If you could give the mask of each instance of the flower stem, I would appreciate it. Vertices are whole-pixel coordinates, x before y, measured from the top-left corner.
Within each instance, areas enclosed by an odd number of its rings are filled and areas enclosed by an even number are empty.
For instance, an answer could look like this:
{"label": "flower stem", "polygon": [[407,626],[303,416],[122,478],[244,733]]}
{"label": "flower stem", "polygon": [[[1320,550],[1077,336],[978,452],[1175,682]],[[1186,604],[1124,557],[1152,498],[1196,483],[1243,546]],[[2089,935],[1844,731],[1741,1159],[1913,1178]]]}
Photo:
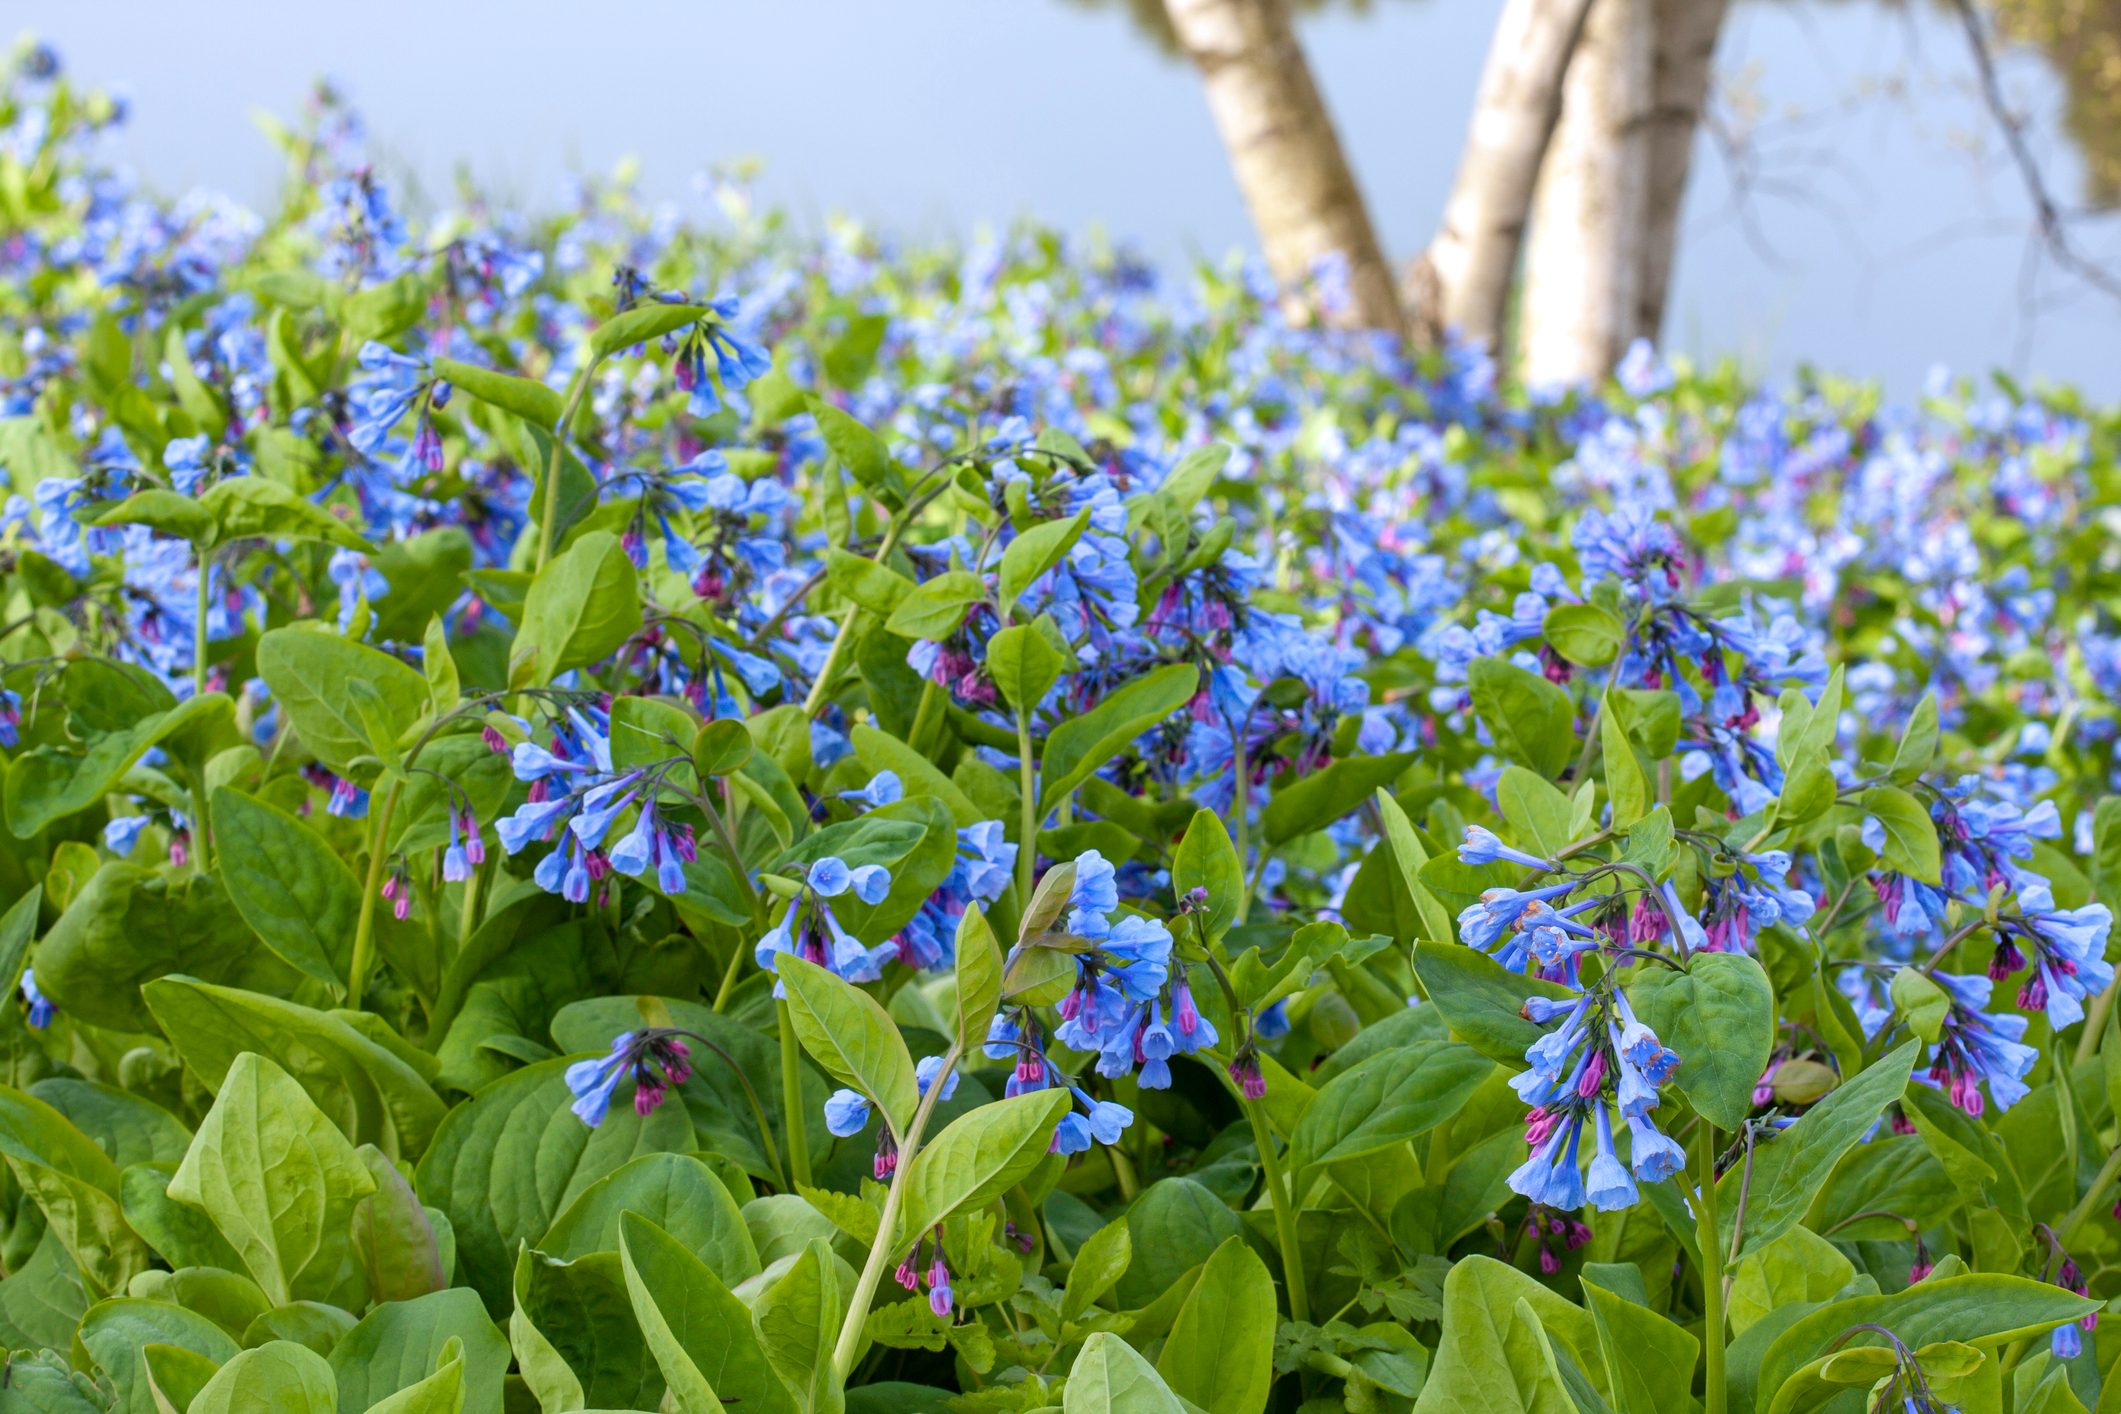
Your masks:
{"label": "flower stem", "polygon": [[1292,1320],[1307,1323],[1309,1319],[1308,1296],[1291,1197],[1266,1117],[1263,1101],[1245,1099],[1241,1103],[1251,1124],[1261,1159],[1265,1184],[1271,1201]]}
{"label": "flower stem", "polygon": [[360,1008],[372,959],[374,920],[385,864],[389,829],[402,783],[394,778],[378,806],[372,811],[368,866],[351,958],[347,1004],[356,1009]]}
{"label": "flower stem", "polygon": [[2066,1247],[2072,1240],[2078,1227],[2085,1221],[2103,1198],[2107,1190],[2121,1172],[2121,1147],[2117,1147],[2108,1157],[2083,1196],[2056,1230],[2056,1242]]}
{"label": "flower stem", "polygon": [[960,1044],[954,1043],[944,1056],[942,1066],[921,1097],[905,1135],[895,1137],[898,1147],[898,1161],[879,1221],[877,1236],[873,1241],[835,1347],[834,1365],[842,1382],[850,1375],[876,1288],[898,1242],[896,1231],[909,1174],[928,1120],[960,1057]]}
{"label": "flower stem", "polygon": [[788,1173],[798,1187],[809,1186],[812,1181],[802,1094],[799,1047],[793,1027],[791,1011],[784,997],[776,1000],[780,1055],[784,1126],[786,1130]]}
{"label": "flower stem", "polygon": [[1722,1267],[1723,1263],[1714,1168],[1716,1146],[1713,1126],[1702,1120],[1696,1136],[1699,1194],[1696,1205],[1697,1235],[1701,1266],[1705,1376],[1705,1414],[1726,1414],[1727,1398],[1725,1367],[1725,1302]]}
{"label": "flower stem", "polygon": [[1039,820],[1036,764],[1032,755],[1028,713],[1023,706],[1015,709],[1020,762],[1021,815],[1019,845],[1016,861],[1017,905],[1020,914],[1030,907]]}
{"label": "flower stem", "polygon": [[[851,604],[843,616],[826,658],[803,703],[805,717],[814,718],[823,706],[839,662],[852,635],[852,631],[861,611],[860,606]],[[900,519],[894,519],[887,528],[872,559],[876,564],[882,564],[898,540],[902,527]]]}
{"label": "flower stem", "polygon": [[[210,599],[210,554],[202,550],[198,556],[199,561],[195,607],[193,682],[195,697],[206,692],[208,643],[207,624]],[[202,820],[201,837],[203,841],[204,828]]]}

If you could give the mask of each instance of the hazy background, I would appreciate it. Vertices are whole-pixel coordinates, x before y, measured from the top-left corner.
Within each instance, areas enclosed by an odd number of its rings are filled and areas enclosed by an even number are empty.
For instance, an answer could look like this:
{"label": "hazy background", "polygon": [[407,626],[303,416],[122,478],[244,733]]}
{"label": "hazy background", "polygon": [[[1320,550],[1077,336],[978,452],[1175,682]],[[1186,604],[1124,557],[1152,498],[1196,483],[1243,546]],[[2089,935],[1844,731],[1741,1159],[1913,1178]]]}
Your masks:
{"label": "hazy background", "polygon": [[[944,235],[1025,214],[1080,232],[1098,227],[1166,262],[1246,246],[1251,234],[1192,70],[1167,54],[1129,0],[603,0],[593,5],[547,0],[370,0],[356,7],[218,0],[190,7],[133,0],[16,0],[6,18],[56,45],[76,78],[125,93],[133,113],[116,155],[165,192],[200,184],[265,204],[280,169],[251,114],[295,114],[314,77],[331,76],[365,113],[376,151],[430,194],[447,194],[460,166],[504,198],[537,206],[555,201],[563,175],[638,157],[645,192],[704,213],[692,179],[710,161],[762,158],[761,193],[812,226],[841,213],[910,234]],[[1915,394],[1932,364],[2066,379],[2105,399],[2121,396],[2121,306],[2029,257],[2029,205],[1976,98],[1965,40],[1945,8],[1915,0],[1745,0],[1725,27],[1716,125],[1695,157],[1667,342],[1694,355],[1732,354],[1761,374],[1809,362]],[[1426,242],[1440,211],[1499,0],[1329,0],[1307,10],[1300,32],[1391,253],[1404,258]],[[2058,197],[2082,198],[2083,161],[2061,128],[2065,89],[2043,56],[2012,52],[2004,73],[2028,115]],[[2079,244],[2121,268],[2121,230],[2083,227]]]}

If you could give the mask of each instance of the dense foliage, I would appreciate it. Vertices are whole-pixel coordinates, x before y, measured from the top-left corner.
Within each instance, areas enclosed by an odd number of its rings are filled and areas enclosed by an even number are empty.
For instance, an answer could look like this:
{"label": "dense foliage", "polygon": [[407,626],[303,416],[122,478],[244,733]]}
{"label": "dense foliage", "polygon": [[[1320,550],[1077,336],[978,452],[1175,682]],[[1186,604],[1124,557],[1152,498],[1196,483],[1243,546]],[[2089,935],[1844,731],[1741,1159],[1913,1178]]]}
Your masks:
{"label": "dense foliage", "polygon": [[1332,280],[1278,305],[1245,269],[1171,277],[1031,231],[954,252],[789,233],[720,182],[721,218],[695,224],[598,185],[549,220],[466,206],[414,228],[329,96],[283,142],[293,177],[278,216],[141,194],[94,158],[116,111],[25,48],[0,101],[0,681],[5,681],[0,1023],[0,1336],[12,1350],[0,1410],[1382,1410],[2121,1409],[2121,1343],[2095,1314],[2121,1288],[2111,910],[2121,886],[2118,422],[2058,396],[1940,382],[1913,408],[1824,381],[1772,393],[1633,353],[1611,388],[1530,397],[1469,348],[1419,357],[1308,320]]}

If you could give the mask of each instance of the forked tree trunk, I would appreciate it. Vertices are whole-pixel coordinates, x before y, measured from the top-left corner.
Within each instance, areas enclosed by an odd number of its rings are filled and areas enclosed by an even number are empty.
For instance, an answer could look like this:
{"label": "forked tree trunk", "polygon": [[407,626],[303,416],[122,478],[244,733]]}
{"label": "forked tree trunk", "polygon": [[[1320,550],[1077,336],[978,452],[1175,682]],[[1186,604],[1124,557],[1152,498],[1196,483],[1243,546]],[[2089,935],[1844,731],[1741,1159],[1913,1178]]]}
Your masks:
{"label": "forked tree trunk", "polygon": [[1657,0],[1651,106],[1648,118],[1647,188],[1642,237],[1637,244],[1636,311],[1633,333],[1655,340],[1660,338],[1675,259],[1679,221],[1696,137],[1711,86],[1714,53],[1728,7],[1728,0]]}
{"label": "forked tree trunk", "polygon": [[1593,0],[1508,0],[1491,40],[1454,181],[1437,235],[1409,274],[1410,315],[1431,343],[1449,328],[1494,349],[1500,342],[1510,292],[1541,166],[1561,111],[1564,79]]}
{"label": "forked tree trunk", "polygon": [[1523,376],[1534,385],[1598,380],[1611,369],[1637,326],[1641,267],[1635,253],[1648,210],[1649,119],[1657,0],[1596,0],[1564,83],[1563,112],[1541,174],[1528,243],[1520,325]]}
{"label": "forked tree trunk", "polygon": [[1351,299],[1340,323],[1403,332],[1405,324],[1397,293],[1363,200],[1281,0],[1164,0],[1177,40],[1201,74],[1211,111],[1273,276],[1287,290],[1303,284],[1323,258],[1337,254],[1346,261]]}

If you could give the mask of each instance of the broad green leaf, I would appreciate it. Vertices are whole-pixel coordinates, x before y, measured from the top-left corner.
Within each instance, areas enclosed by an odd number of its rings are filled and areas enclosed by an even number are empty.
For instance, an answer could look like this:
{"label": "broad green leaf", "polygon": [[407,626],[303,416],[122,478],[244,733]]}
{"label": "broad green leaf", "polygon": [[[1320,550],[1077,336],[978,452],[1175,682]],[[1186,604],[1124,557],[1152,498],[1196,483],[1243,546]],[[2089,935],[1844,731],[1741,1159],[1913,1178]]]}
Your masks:
{"label": "broad green leaf", "polygon": [[1128,1268],[1132,1258],[1132,1246],[1127,1223],[1122,1220],[1111,1222],[1100,1228],[1079,1247],[1068,1273],[1062,1304],[1063,1321],[1076,1321],[1111,1290]]}
{"label": "broad green leaf", "polygon": [[135,1414],[155,1414],[156,1407],[148,1380],[142,1348],[153,1343],[183,1348],[220,1365],[235,1357],[240,1347],[230,1335],[205,1316],[168,1302],[116,1297],[93,1306],[83,1315],[75,1338],[118,1389],[118,1409]]}
{"label": "broad green leaf", "polygon": [[1876,786],[1863,794],[1862,808],[1881,823],[1886,834],[1882,855],[1886,867],[1933,886],[1940,884],[1941,857],[1935,826],[1926,808],[1911,794],[1892,786]]}
{"label": "broad green leaf", "polygon": [[1605,786],[1612,805],[1612,826],[1624,830],[1642,818],[1654,803],[1647,776],[1609,698],[1607,708],[1600,716]]}
{"label": "broad green leaf", "polygon": [[1494,788],[1498,807],[1512,830],[1537,854],[1552,856],[1574,841],[1569,824],[1572,816],[1572,801],[1548,780],[1515,764],[1505,766]]}
{"label": "broad green leaf", "polygon": [[1681,1060],[1674,1080],[1699,1112],[1719,1128],[1735,1129],[1752,1109],[1751,1094],[1766,1065],[1775,1036],[1775,999],[1765,971],[1755,959],[1742,953],[1696,951],[1685,963],[1683,972],[1660,966],[1642,967],[1627,991],[1638,1015]]}
{"label": "broad green leaf", "polygon": [[835,1079],[862,1092],[877,1104],[897,1135],[906,1134],[919,1099],[914,1064],[895,1023],[872,997],[824,968],[787,952],[776,958],[776,970],[786,990],[796,1033],[805,1050]]}
{"label": "broad green leaf", "polygon": [[562,1057],[525,1066],[484,1087],[449,1112],[419,1164],[414,1185],[423,1201],[447,1214],[457,1239],[459,1278],[480,1292],[493,1315],[506,1315],[517,1248],[538,1239],[579,1193],[641,1152],[692,1149],[693,1131],[681,1105],[665,1104],[643,1119],[628,1103],[615,1104],[602,1125],[591,1129],[569,1110],[572,1097],[563,1075],[571,1059]]}
{"label": "broad green leaf", "polygon": [[960,916],[955,936],[956,1032],[961,1054],[969,1055],[984,1042],[1000,998],[1002,965],[998,942],[977,902],[970,902]]}
{"label": "broad green leaf", "polygon": [[1308,1165],[1337,1162],[1390,1148],[1423,1134],[1453,1116],[1495,1069],[1494,1063],[1466,1044],[1429,1042],[1390,1050],[1334,1077],[1315,1093],[1290,1138],[1292,1167],[1299,1171]]}
{"label": "broad green leaf", "polygon": [[462,392],[547,430],[556,427],[563,410],[563,396],[544,384],[531,379],[438,356],[433,361],[434,373]]}
{"label": "broad green leaf", "polygon": [[328,1362],[314,1351],[290,1341],[276,1340],[239,1353],[223,1364],[192,1401],[186,1414],[336,1414],[337,1386]]}
{"label": "broad green leaf", "polygon": [[885,627],[888,632],[910,639],[941,640],[957,630],[971,607],[988,597],[987,583],[980,575],[967,570],[948,570],[922,582],[904,597],[886,620]]}
{"label": "broad green leaf", "polygon": [[871,773],[888,769],[897,772],[909,795],[933,794],[947,806],[957,827],[968,828],[986,818],[957,785],[928,759],[888,733],[865,723],[856,725],[850,734],[856,758]]}
{"label": "broad green leaf", "polygon": [[1002,555],[998,574],[999,603],[1005,617],[1026,590],[1065,557],[1080,538],[1088,524],[1090,513],[1087,508],[1067,518],[1041,522],[1017,535]]}
{"label": "broad green leaf", "polygon": [[1536,1411],[1540,1414],[1570,1414],[1577,1408],[1554,1369],[1553,1354],[1564,1351],[1578,1368],[1603,1374],[1595,1325],[1588,1313],[1526,1275],[1490,1257],[1476,1254],[1459,1259],[1444,1282],[1442,1334],[1427,1381],[1414,1408],[1421,1414],[1490,1414],[1494,1411]]}
{"label": "broad green leaf", "polygon": [[1010,707],[1028,713],[1035,710],[1071,663],[1071,656],[1053,641],[1059,633],[1035,623],[1014,625],[1000,630],[988,641],[986,663],[988,671]]}
{"label": "broad green leaf", "polygon": [[1040,765],[1039,806],[1041,818],[1052,813],[1073,790],[1141,736],[1192,700],[1200,676],[1192,664],[1174,664],[1155,669],[1119,688],[1087,712],[1061,723],[1048,737]]}
{"label": "broad green leaf", "polygon": [[727,1188],[701,1160],[681,1153],[643,1154],[585,1189],[554,1223],[537,1246],[549,1256],[568,1261],[599,1251],[619,1251],[620,1216],[630,1212],[649,1220],[715,1271],[724,1284],[733,1287],[760,1271],[759,1259],[741,1214]]}
{"label": "broad green leaf", "polygon": [[986,1204],[1019,1183],[1046,1157],[1056,1127],[1074,1103],[1066,1088],[1050,1088],[980,1106],[958,1117],[918,1151],[907,1177],[902,1234],[924,1233],[954,1213]]}
{"label": "broad green leaf", "polygon": [[398,1168],[376,1146],[364,1144],[356,1151],[375,1184],[375,1191],[356,1203],[351,1221],[352,1246],[366,1276],[371,1299],[377,1302],[412,1300],[447,1287],[448,1273],[432,1219]]}
{"label": "broad green leaf", "polygon": [[1401,876],[1400,882],[1411,899],[1427,939],[1439,943],[1450,942],[1455,936],[1450,915],[1420,876],[1429,858],[1414,826],[1396,800],[1380,789],[1374,799],[1383,822],[1386,840]]}
{"label": "broad green leaf", "polygon": [[356,760],[371,753],[367,729],[344,685],[359,680],[375,690],[389,724],[400,737],[425,714],[428,706],[428,687],[422,674],[395,658],[327,631],[297,627],[270,630],[259,640],[256,653],[259,672],[305,748],[327,767],[343,775],[353,772]]}
{"label": "broad green leaf", "polygon": [[627,1213],[619,1224],[619,1252],[633,1309],[649,1347],[681,1407],[712,1411],[722,1408],[724,1399],[758,1414],[790,1414],[796,1407],[762,1350],[748,1309],[687,1246],[639,1214]]}
{"label": "broad green leaf", "polygon": [[1902,967],[1894,973],[1889,990],[1894,1005],[1911,1030],[1923,1040],[1932,1044],[1937,1042],[1951,1007],[1950,998],[1941,987],[1922,972],[1912,967]]}
{"label": "broad green leaf", "polygon": [[145,752],[182,732],[215,734],[232,721],[232,704],[226,695],[212,691],[91,734],[84,751],[77,753],[42,744],[15,754],[5,773],[5,812],[8,831],[19,839],[29,839],[56,823],[95,804],[114,789]]}
{"label": "broad green leaf", "polygon": [[264,801],[224,787],[213,794],[213,826],[220,874],[233,905],[260,938],[285,961],[332,987],[343,988],[361,900],[359,883],[342,858],[305,824]]}
{"label": "broad green leaf", "polygon": [[546,1411],[601,1409],[655,1409],[667,1387],[633,1315],[620,1258],[613,1252],[596,1253],[567,1263],[525,1247],[518,1258],[513,1285],[516,1304],[509,1320],[509,1335],[523,1379]]}
{"label": "broad green leaf", "polygon": [[20,1091],[0,1086],[0,1153],[14,1179],[42,1211],[49,1231],[78,1266],[94,1295],[122,1291],[131,1277],[148,1265],[147,1249],[123,1218],[120,1169],[102,1150],[52,1106]]}
{"label": "broad green leaf", "polygon": [[818,431],[846,471],[860,484],[894,504],[903,504],[904,490],[902,479],[883,442],[876,434],[835,405],[813,395],[808,400],[809,409],[815,417]]}
{"label": "broad green leaf", "polygon": [[832,586],[854,603],[886,620],[916,588],[915,582],[886,565],[835,546],[828,548],[826,559],[827,577]]}
{"label": "broad green leaf", "polygon": [[461,1345],[448,1349],[442,1362],[433,1374],[388,1396],[370,1407],[368,1414],[460,1414],[464,1407],[465,1393],[465,1369]]}
{"label": "broad green leaf", "polygon": [[1587,1308],[1593,1321],[1606,1370],[1614,1414],[1666,1414],[1687,1408],[1701,1342],[1694,1335],[1642,1304],[1595,1283],[1587,1275],[1581,1282]]}
{"label": "broad green leaf", "polygon": [[1414,951],[1414,970],[1433,1004],[1449,1024],[1452,1034],[1485,1056],[1517,1071],[1524,1068],[1525,1049],[1547,1029],[1519,1015],[1526,998],[1536,995],[1558,999],[1572,994],[1562,986],[1508,971],[1490,957],[1454,941],[1424,940]]}
{"label": "broad green leaf", "polygon": [[1477,658],[1470,666],[1467,682],[1473,706],[1502,753],[1549,778],[1557,777],[1569,763],[1576,751],[1575,710],[1567,694],[1543,677],[1496,658]]}
{"label": "broad green leaf", "polygon": [[1187,1414],[1187,1407],[1146,1359],[1115,1334],[1101,1331],[1090,1336],[1070,1367],[1062,1404],[1063,1414]]}
{"label": "broad green leaf", "polygon": [[174,976],[154,980],[141,989],[151,1014],[192,1070],[211,1088],[218,1088],[244,1052],[266,1056],[293,1078],[338,1129],[356,1143],[374,1143],[387,1154],[412,1158],[424,1151],[448,1108],[408,1060],[347,1023],[348,1013],[327,1013],[261,993]]}
{"label": "broad green leaf", "polygon": [[513,1357],[507,1341],[489,1317],[476,1292],[458,1286],[411,1300],[388,1302],[374,1307],[339,1341],[329,1356],[344,1409],[363,1410],[426,1379],[451,1341],[458,1342],[463,1364],[463,1414],[499,1414],[503,1406],[503,1379]]}
{"label": "broad green leaf", "polygon": [[1173,892],[1182,904],[1195,889],[1206,890],[1206,933],[1210,941],[1219,940],[1235,922],[1246,885],[1243,868],[1220,817],[1205,808],[1196,812],[1174,853],[1171,867]]}
{"label": "broad green leaf", "polygon": [[[1754,1155],[1740,1257],[1759,1250],[1797,1224],[1839,1162],[1904,1090],[1922,1043],[1913,1038],[1845,1082],[1773,1140],[1758,1146]],[[1719,1209],[1726,1230],[1732,1225],[1738,1190],[1747,1178],[1741,1163],[1719,1179]]]}
{"label": "broad green leaf", "polygon": [[1903,730],[1888,775],[1895,784],[1906,785],[1919,778],[1933,764],[1939,741],[1939,712],[1934,692],[1926,692],[1913,709]]}
{"label": "broad green leaf", "polygon": [[713,311],[703,306],[650,300],[621,312],[602,323],[592,332],[589,345],[591,362],[600,362],[635,347],[687,328],[709,318]]}
{"label": "broad green leaf", "polygon": [[1239,1237],[1226,1240],[1209,1259],[1191,1293],[1181,1307],[1156,1368],[1173,1392],[1212,1414],[1262,1414],[1273,1379],[1272,1357],[1278,1321],[1274,1285],[1266,1266]]}
{"label": "broad green leaf", "polygon": [[1596,667],[1612,662],[1624,647],[1627,636],[1626,627],[1615,613],[1598,603],[1561,603],[1548,610],[1543,625],[1544,636],[1560,656],[1577,665]]}
{"label": "broad green leaf", "polygon": [[1239,1233],[1241,1224],[1228,1205],[1204,1184],[1192,1178],[1170,1176],[1147,1186],[1125,1212],[1133,1259],[1113,1290],[1114,1304],[1121,1310],[1146,1306],[1171,1289],[1181,1277],[1203,1264],[1224,1240]]}
{"label": "broad green leaf", "polygon": [[1321,828],[1362,806],[1377,791],[1393,782],[1415,758],[1413,753],[1392,753],[1383,755],[1345,757],[1318,771],[1308,773],[1276,789],[1261,815],[1261,825],[1268,844],[1277,846]]}
{"label": "broad green leaf", "polygon": [[280,483],[259,476],[241,476],[220,481],[204,493],[197,504],[212,516],[215,527],[212,543],[219,545],[243,539],[318,541],[364,552],[373,552],[374,547],[359,535],[353,525]]}
{"label": "broad green leaf", "polygon": [[243,1260],[245,1268],[276,1304],[329,1290],[339,1262],[349,1257],[349,1224],[354,1203],[374,1191],[374,1182],[355,1150],[295,1080],[269,1059],[247,1052],[237,1058],[223,1078],[214,1103],[170,1185],[170,1196],[204,1209]]}
{"label": "broad green leaf", "polygon": [[537,685],[549,682],[567,670],[596,663],[620,648],[642,625],[639,579],[618,537],[605,530],[586,531],[538,573],[527,593],[511,656]]}
{"label": "broad green leaf", "polygon": [[845,1408],[845,1394],[832,1355],[846,1308],[837,1265],[824,1240],[813,1238],[780,1277],[757,1296],[751,1311],[754,1330],[766,1361],[788,1391],[799,1414],[839,1414]]}
{"label": "broad green leaf", "polygon": [[1773,1241],[1748,1253],[1732,1268],[1728,1314],[1734,1334],[1743,1334],[1750,1326],[1783,1306],[1828,1301],[1855,1277],[1855,1269],[1847,1257],[1830,1242],[1802,1226],[1793,1226]]}

